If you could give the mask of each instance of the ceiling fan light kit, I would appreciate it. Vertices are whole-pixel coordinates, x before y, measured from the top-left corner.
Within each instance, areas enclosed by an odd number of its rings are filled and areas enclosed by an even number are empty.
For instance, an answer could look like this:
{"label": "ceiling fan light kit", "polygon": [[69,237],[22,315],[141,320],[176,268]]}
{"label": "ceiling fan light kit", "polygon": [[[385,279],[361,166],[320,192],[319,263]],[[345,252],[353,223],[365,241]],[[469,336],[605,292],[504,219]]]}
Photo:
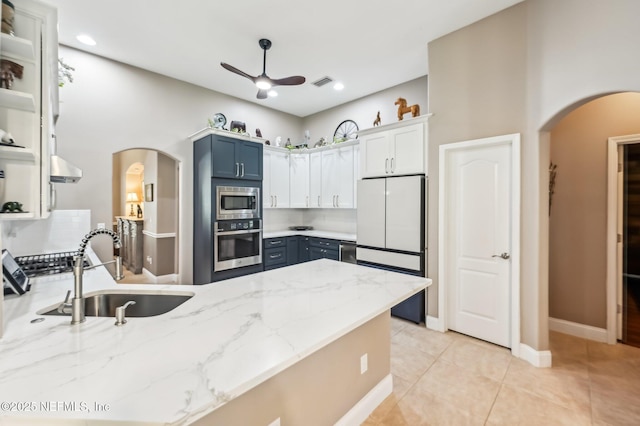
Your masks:
{"label": "ceiling fan light kit", "polygon": [[257,99],[263,99],[267,98],[269,90],[274,86],[295,85],[301,85],[307,80],[302,76],[294,76],[278,79],[271,79],[266,73],[266,53],[272,44],[270,40],[266,39],[259,39],[259,45],[263,50],[263,70],[261,75],[255,77],[250,75],[227,63],[221,62],[221,66],[227,70],[246,78],[253,82],[258,88]]}

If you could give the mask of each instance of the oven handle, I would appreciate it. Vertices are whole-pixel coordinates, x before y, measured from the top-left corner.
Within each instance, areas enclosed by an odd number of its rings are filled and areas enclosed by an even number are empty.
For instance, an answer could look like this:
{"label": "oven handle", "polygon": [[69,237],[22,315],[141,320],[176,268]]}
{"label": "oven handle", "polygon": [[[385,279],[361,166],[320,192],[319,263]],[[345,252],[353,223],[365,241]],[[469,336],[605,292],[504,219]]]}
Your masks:
{"label": "oven handle", "polygon": [[214,235],[238,235],[243,234],[258,233],[262,233],[262,229],[245,230],[235,231],[221,231],[217,229],[214,230]]}

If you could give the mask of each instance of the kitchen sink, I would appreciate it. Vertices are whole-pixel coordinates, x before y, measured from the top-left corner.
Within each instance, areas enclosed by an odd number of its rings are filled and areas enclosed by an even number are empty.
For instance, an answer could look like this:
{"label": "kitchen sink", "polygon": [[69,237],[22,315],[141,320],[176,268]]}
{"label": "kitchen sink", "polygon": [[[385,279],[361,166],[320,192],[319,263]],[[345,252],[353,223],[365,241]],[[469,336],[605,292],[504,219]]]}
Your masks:
{"label": "kitchen sink", "polygon": [[[126,309],[126,318],[139,317],[147,317],[160,315],[169,312],[188,300],[193,297],[194,293],[186,292],[179,292],[161,293],[137,291],[135,292],[103,292],[85,295],[84,299],[85,311],[85,316],[104,317],[114,317],[116,308],[125,304],[130,301],[135,301],[135,304],[129,305]],[[60,313],[57,309],[58,305],[44,309],[37,314],[42,315],[70,316],[70,314]]]}

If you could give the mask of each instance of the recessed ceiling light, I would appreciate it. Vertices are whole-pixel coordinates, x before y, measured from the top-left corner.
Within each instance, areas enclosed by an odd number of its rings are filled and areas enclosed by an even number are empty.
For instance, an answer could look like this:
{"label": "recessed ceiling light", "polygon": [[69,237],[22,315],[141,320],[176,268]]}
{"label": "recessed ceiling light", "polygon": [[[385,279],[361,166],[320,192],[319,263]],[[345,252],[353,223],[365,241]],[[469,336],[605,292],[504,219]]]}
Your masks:
{"label": "recessed ceiling light", "polygon": [[277,97],[278,95],[278,94],[275,90],[271,90],[268,92],[268,96],[273,97]]}
{"label": "recessed ceiling light", "polygon": [[84,44],[91,46],[95,46],[96,45],[96,41],[91,37],[89,35],[83,34],[81,34],[77,36],[77,40]]}
{"label": "recessed ceiling light", "polygon": [[342,83],[338,82],[332,87],[336,90],[339,91],[344,89],[344,85]]}

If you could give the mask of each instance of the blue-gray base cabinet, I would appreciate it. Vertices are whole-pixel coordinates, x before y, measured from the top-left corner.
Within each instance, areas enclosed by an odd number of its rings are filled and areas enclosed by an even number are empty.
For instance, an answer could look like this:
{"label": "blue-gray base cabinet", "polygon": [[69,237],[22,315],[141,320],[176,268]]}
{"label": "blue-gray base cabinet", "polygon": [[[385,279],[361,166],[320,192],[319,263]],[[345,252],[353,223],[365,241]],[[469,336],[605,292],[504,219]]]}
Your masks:
{"label": "blue-gray base cabinet", "polygon": [[263,259],[264,269],[268,270],[324,258],[335,260],[339,260],[340,244],[340,240],[301,236],[291,236],[287,237],[268,238],[263,240]]}

